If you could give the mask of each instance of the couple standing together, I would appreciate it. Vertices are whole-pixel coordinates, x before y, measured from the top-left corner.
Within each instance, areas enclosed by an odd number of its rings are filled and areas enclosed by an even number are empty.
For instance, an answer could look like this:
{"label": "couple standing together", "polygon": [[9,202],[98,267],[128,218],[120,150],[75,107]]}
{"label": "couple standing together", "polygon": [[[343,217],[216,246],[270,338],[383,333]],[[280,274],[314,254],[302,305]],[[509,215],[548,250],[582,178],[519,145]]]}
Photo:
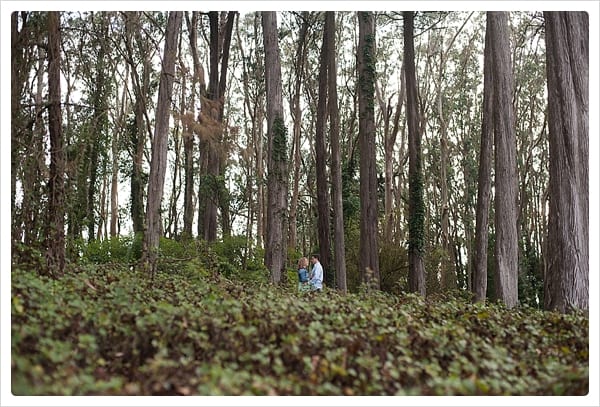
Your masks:
{"label": "couple standing together", "polygon": [[312,269],[309,274],[308,267],[309,262],[305,256],[301,258],[298,263],[298,277],[299,281],[298,286],[299,291],[322,291],[323,275],[323,269],[319,259],[319,255],[316,254],[311,256],[310,260],[313,265]]}

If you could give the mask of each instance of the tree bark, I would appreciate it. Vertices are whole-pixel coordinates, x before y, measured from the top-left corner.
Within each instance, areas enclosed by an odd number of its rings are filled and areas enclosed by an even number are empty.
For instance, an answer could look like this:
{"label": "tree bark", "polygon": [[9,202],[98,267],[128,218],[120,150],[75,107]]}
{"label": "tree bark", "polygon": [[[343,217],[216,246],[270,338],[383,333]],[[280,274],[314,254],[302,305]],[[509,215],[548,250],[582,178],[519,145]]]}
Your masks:
{"label": "tree bark", "polygon": [[85,164],[89,165],[89,181],[86,200],[87,205],[86,214],[88,230],[88,240],[91,241],[96,238],[95,233],[96,209],[99,206],[96,198],[100,155],[102,140],[106,132],[108,123],[107,102],[108,98],[107,91],[107,77],[105,67],[105,60],[108,37],[108,32],[109,26],[107,17],[101,13],[102,17],[100,27],[93,27],[99,31],[99,51],[96,57],[95,66],[94,91],[92,96],[93,112],[91,141],[87,144],[89,161]]}
{"label": "tree bark", "polygon": [[[219,23],[219,13],[212,10],[209,14],[210,34],[210,63],[208,92],[207,96],[213,103],[205,103],[203,108],[207,113],[214,125],[210,139],[205,144],[207,151],[207,162],[204,193],[199,196],[199,200],[204,200],[200,217],[203,221],[203,238],[211,243],[217,239],[217,217],[220,204],[222,217],[228,214],[227,200],[224,195],[223,174],[223,158],[227,153],[224,149],[226,145],[223,139],[223,127],[224,98],[230,42],[232,33],[234,20],[236,12],[228,12],[227,20],[223,28]],[[227,233],[228,219],[223,219],[223,233]],[[219,61],[221,61],[220,72],[219,69]]]}
{"label": "tree bark", "polygon": [[46,238],[46,250],[47,271],[50,276],[57,277],[63,274],[65,263],[64,208],[64,181],[65,161],[64,144],[62,128],[61,103],[60,62],[61,35],[60,30],[60,12],[53,11],[48,13],[48,75],[49,111],[50,160],[50,175],[48,187],[48,219]]}
{"label": "tree bark", "polygon": [[475,261],[473,284],[473,291],[475,295],[474,301],[485,301],[487,289],[487,265],[488,243],[488,229],[491,183],[490,177],[493,140],[494,101],[492,70],[492,51],[490,22],[488,18],[485,38],[484,63],[483,114],[479,160],[477,205],[476,214]]}
{"label": "tree bark", "polygon": [[295,250],[297,245],[297,214],[299,195],[299,191],[301,160],[300,144],[301,136],[301,126],[302,112],[300,104],[301,89],[306,56],[306,37],[308,29],[308,12],[303,12],[302,23],[300,30],[294,70],[295,74],[294,93],[292,99],[291,109],[293,120],[293,177],[292,192],[289,215],[289,240],[288,245],[290,249]]}
{"label": "tree bark", "polygon": [[421,167],[421,133],[418,125],[417,94],[414,54],[414,12],[407,11],[402,13],[404,18],[404,46],[405,74],[407,97],[407,115],[409,150],[409,211],[408,215],[409,231],[409,242],[408,246],[409,260],[409,290],[424,296],[426,295],[425,273],[423,257],[424,247],[424,230],[425,208],[423,200],[423,179]]}
{"label": "tree bark", "polygon": [[265,54],[265,79],[267,99],[268,143],[268,185],[267,238],[265,254],[265,263],[271,274],[271,282],[278,285],[284,277],[287,257],[287,158],[287,130],[284,124],[281,69],[278,40],[277,19],[276,12],[262,12],[262,18]]}
{"label": "tree bark", "polygon": [[328,69],[328,106],[330,125],[329,129],[331,149],[331,173],[334,237],[334,260],[336,280],[336,288],[343,293],[347,292],[345,241],[344,220],[342,194],[342,175],[340,143],[339,115],[337,87],[337,69],[335,39],[336,28],[335,19],[335,12],[331,11],[326,11],[325,30],[328,34],[327,39],[329,52],[327,61]]}
{"label": "tree bark", "polygon": [[328,38],[329,32],[325,29],[323,32],[323,38],[320,56],[320,62],[318,80],[318,95],[317,110],[315,130],[315,162],[317,193],[317,220],[319,255],[320,253],[320,262],[325,272],[330,269],[330,209],[328,186],[327,165],[327,144],[325,138],[325,131],[327,112],[327,56],[330,51],[328,48]]}
{"label": "tree bark", "polygon": [[[185,179],[184,196],[183,236],[186,240],[192,237],[192,227],[194,219],[194,208],[193,203],[194,189],[194,149],[195,145],[193,127],[192,125],[188,124],[184,126],[184,173]],[[196,95],[203,95],[204,91],[204,72],[198,55],[197,42],[197,37],[198,11],[193,11],[191,21],[187,11],[185,15],[193,64],[192,87],[189,109],[194,120],[196,116]],[[196,88],[200,82],[200,90]]]}
{"label": "tree bark", "polygon": [[567,313],[579,309],[588,310],[589,304],[589,160],[589,18],[587,12],[544,12],[546,27],[550,165],[550,201],[548,219],[548,265],[544,286],[544,305],[546,309]]}
{"label": "tree bark", "polygon": [[[257,247],[263,247],[266,241],[265,230],[266,221],[265,198],[265,191],[263,179],[265,178],[264,163],[265,165],[264,148],[264,132],[265,98],[265,90],[258,91],[254,108],[255,114],[255,119],[253,124],[255,139],[254,139],[256,162],[256,174],[258,182],[257,189],[257,210],[256,214],[257,226],[257,233],[256,237],[257,243]],[[256,11],[254,21],[254,31],[257,75],[261,75],[257,72],[264,72],[265,64],[263,58],[263,54],[260,49],[259,42],[260,14]],[[258,77],[257,82],[262,78]]]}
{"label": "tree bark", "polygon": [[147,212],[146,229],[144,235],[141,264],[142,268],[153,276],[156,271],[160,236],[161,232],[161,206],[167,162],[167,146],[169,127],[169,122],[172,92],[173,88],[175,59],[177,50],[177,40],[181,26],[182,12],[169,12],[165,41],[164,54],[159,87],[158,102],[156,110],[156,123],[154,135],[152,142],[152,154],[148,187]]}
{"label": "tree bark", "polygon": [[[130,66],[133,91],[135,97],[134,110],[134,126],[129,129],[130,145],[130,154],[132,158],[132,170],[130,184],[130,190],[131,214],[134,234],[144,232],[144,188],[145,184],[143,167],[146,138],[146,128],[149,124],[146,114],[146,95],[149,95],[150,77],[150,62],[146,43],[142,41],[138,33],[140,29],[139,15],[135,12],[126,12],[125,31],[125,44],[127,52],[126,58]],[[141,79],[135,59],[132,40],[134,35],[136,39],[136,43],[143,59],[142,66]],[[150,137],[151,132],[147,132]]]}
{"label": "tree bark", "polygon": [[[111,143],[112,160],[111,195],[110,237],[117,237],[118,235],[119,214],[118,195],[118,191],[119,187],[118,183],[119,161],[119,140],[122,135],[125,125],[127,105],[127,91],[125,87],[121,96],[119,112],[117,116],[118,125],[118,129],[114,132]],[[129,65],[126,65],[125,70],[124,77],[129,77]],[[118,80],[115,75],[114,80],[115,88],[118,88]],[[119,103],[119,96],[117,91],[115,101],[118,106]]]}
{"label": "tree bark", "polygon": [[493,58],[494,112],[495,178],[495,220],[496,234],[495,257],[495,275],[496,297],[503,302],[510,309],[518,304],[518,246],[517,223],[517,175],[515,122],[513,110],[513,76],[511,62],[507,12],[488,12],[492,41]]}
{"label": "tree bark", "polygon": [[360,238],[360,272],[363,282],[367,283],[369,287],[380,289],[380,283],[378,249],[377,173],[376,162],[376,141],[374,107],[375,91],[374,87],[376,63],[375,56],[376,51],[375,20],[373,13],[369,12],[358,12],[359,36],[357,63],[358,74],[359,116],[360,179],[360,205],[361,209]]}

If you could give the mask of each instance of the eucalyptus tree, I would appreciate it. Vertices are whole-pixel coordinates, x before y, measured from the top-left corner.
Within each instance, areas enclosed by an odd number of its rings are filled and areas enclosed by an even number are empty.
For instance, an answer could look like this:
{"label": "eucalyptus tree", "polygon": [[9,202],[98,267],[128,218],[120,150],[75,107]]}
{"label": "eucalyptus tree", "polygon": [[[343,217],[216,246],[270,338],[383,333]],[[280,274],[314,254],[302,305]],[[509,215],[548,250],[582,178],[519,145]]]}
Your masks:
{"label": "eucalyptus tree", "polygon": [[[437,116],[440,139],[440,166],[441,218],[441,247],[443,255],[440,268],[442,289],[449,289],[456,288],[456,269],[451,267],[447,259],[450,255],[450,215],[449,192],[449,178],[448,174],[450,162],[450,152],[448,130],[450,120],[449,116],[453,115],[452,105],[447,103],[443,103],[444,100],[453,98],[453,95],[446,94],[446,89],[444,89],[444,80],[446,76],[448,62],[452,48],[458,36],[464,28],[473,13],[465,18],[462,24],[451,36],[448,45],[444,44],[445,34],[439,45],[441,49],[440,55],[438,75],[436,82],[436,88],[437,98],[436,102]],[[445,106],[451,105],[451,109],[444,109]],[[462,93],[466,90],[461,89]]]}
{"label": "eucalyptus tree", "polygon": [[511,62],[507,12],[488,12],[487,16],[490,20],[493,66],[492,74],[494,90],[494,135],[495,157],[495,225],[496,230],[495,251],[495,285],[497,298],[510,308],[518,305],[518,247],[517,224],[517,176],[515,122],[512,102],[513,98],[514,86]]}
{"label": "eucalyptus tree", "polygon": [[511,13],[511,19],[513,27],[511,43],[513,43],[514,71],[516,87],[514,96],[517,144],[517,159],[519,178],[518,231],[519,235],[519,301],[532,306],[543,307],[543,280],[547,216],[548,157],[548,138],[545,56],[543,32],[543,15],[540,11],[533,13]]}
{"label": "eucalyptus tree", "polygon": [[[114,100],[115,106],[117,106],[117,110],[115,114],[115,129],[111,141],[112,166],[111,171],[111,188],[110,211],[111,215],[110,220],[110,236],[113,238],[118,236],[120,228],[118,195],[119,187],[119,166],[122,149],[122,140],[126,131],[126,117],[129,106],[128,89],[125,78],[129,78],[129,64],[125,64],[125,71],[119,77],[117,66],[117,61],[112,61],[112,68],[116,74],[112,78],[115,87]],[[125,84],[119,91],[119,83]]]}
{"label": "eucalyptus tree", "polygon": [[315,133],[315,162],[317,193],[317,223],[320,260],[324,270],[330,270],[331,235],[330,230],[330,205],[327,168],[328,158],[328,147],[326,141],[325,132],[327,113],[327,92],[328,54],[333,51],[328,48],[329,45],[328,36],[332,34],[324,28],[322,44],[320,55],[318,81],[318,96]]}
{"label": "eucalyptus tree", "polygon": [[402,166],[402,157],[405,150],[405,143],[401,140],[398,155],[396,154],[397,144],[397,137],[400,131],[401,122],[400,120],[406,94],[406,90],[404,78],[404,62],[402,56],[401,38],[397,33],[397,29],[400,22],[395,12],[381,14],[377,20],[382,22],[378,26],[382,34],[378,35],[377,60],[379,74],[376,81],[376,98],[378,105],[377,123],[376,127],[379,131],[379,137],[383,140],[384,190],[383,205],[384,209],[383,230],[383,238],[386,243],[398,242],[402,240],[401,219],[401,214],[398,209],[402,207],[401,199],[393,200],[400,196],[402,185],[396,184],[394,180],[403,172],[397,168]]}
{"label": "eucalyptus tree", "polygon": [[198,51],[198,31],[199,11],[193,11],[190,19],[189,12],[185,12],[185,18],[189,40],[189,46],[192,56],[193,71],[191,85],[191,95],[188,107],[191,112],[191,117],[186,118],[184,137],[184,172],[185,176],[184,197],[183,232],[183,237],[190,238],[192,235],[192,229],[194,217],[194,207],[193,203],[194,187],[194,159],[195,135],[192,123],[196,122],[197,101],[203,96],[205,97],[206,90],[204,68],[201,62]]}
{"label": "eucalyptus tree", "polygon": [[332,193],[334,244],[334,255],[335,277],[336,288],[343,293],[347,292],[345,239],[343,205],[342,186],[342,176],[341,155],[337,83],[336,40],[335,35],[336,31],[335,16],[335,12],[327,10],[325,20],[325,32],[327,32],[327,42],[328,56],[327,60],[328,88],[328,112],[330,124],[329,130],[331,149],[331,177]]}
{"label": "eucalyptus tree", "polygon": [[484,57],[483,113],[479,159],[477,204],[475,246],[475,262],[473,282],[474,301],[485,301],[487,289],[487,266],[488,244],[488,224],[491,187],[491,181],[490,177],[493,140],[494,100],[493,74],[492,63],[493,63],[491,38],[491,19],[488,18],[486,27]]}
{"label": "eucalyptus tree", "polygon": [[589,166],[588,162],[589,152],[589,17],[586,12],[544,12],[546,28],[550,157],[550,188],[548,268],[544,286],[544,305],[546,309],[554,309],[564,313],[580,309],[587,310],[589,306]]}
{"label": "eucalyptus tree", "polygon": [[60,64],[61,52],[60,13],[52,10],[48,15],[48,77],[50,156],[48,191],[48,210],[46,238],[46,258],[48,274],[55,278],[63,274],[65,263],[64,204],[64,181],[65,161],[63,132],[62,128]]}
{"label": "eucalyptus tree", "polygon": [[109,20],[106,12],[100,12],[96,16],[93,12],[90,16],[93,36],[91,43],[93,51],[90,55],[94,62],[90,64],[91,71],[87,73],[90,78],[89,95],[92,114],[89,124],[86,129],[87,135],[83,148],[84,156],[82,163],[83,174],[78,174],[88,183],[80,189],[84,194],[82,201],[88,232],[88,240],[93,240],[97,237],[95,232],[96,214],[96,208],[100,207],[97,197],[98,178],[105,176],[100,171],[104,164],[102,159],[105,154],[105,141],[108,129],[108,100],[110,96],[110,85],[107,59],[109,51]]}
{"label": "eucalyptus tree", "polygon": [[11,206],[13,255],[17,255],[16,244],[21,243],[27,246],[34,246],[43,240],[46,213],[42,197],[45,193],[45,175],[47,171],[44,137],[47,131],[45,116],[48,106],[43,97],[46,70],[45,65],[47,49],[45,45],[47,41],[47,13],[29,12],[24,11],[11,13],[11,161]]}
{"label": "eucalyptus tree", "polygon": [[421,158],[421,135],[418,122],[417,91],[415,68],[414,41],[414,12],[407,11],[402,13],[404,18],[404,47],[405,75],[407,94],[407,114],[409,149],[409,213],[408,217],[409,227],[409,240],[408,244],[409,260],[409,290],[425,296],[426,292],[424,263],[423,259],[424,247],[424,221],[425,211],[423,199],[423,182]]}
{"label": "eucalyptus tree", "polygon": [[288,245],[290,249],[295,250],[297,245],[297,221],[298,205],[300,190],[301,166],[301,140],[302,118],[301,100],[302,84],[304,80],[304,76],[307,53],[307,35],[309,27],[311,24],[311,13],[304,11],[300,14],[294,13],[300,25],[294,62],[293,67],[294,78],[293,85],[293,91],[290,98],[290,109],[293,125],[291,151],[293,164],[292,191],[289,209],[289,240]]}
{"label": "eucalyptus tree", "polygon": [[378,207],[375,127],[374,119],[375,77],[375,53],[376,47],[375,20],[372,12],[358,12],[359,38],[357,54],[359,121],[360,169],[360,201],[361,205],[360,240],[360,270],[361,280],[374,288],[380,289],[378,238]]}
{"label": "eucalyptus tree", "polygon": [[144,192],[147,176],[144,169],[146,146],[146,141],[152,138],[151,123],[148,115],[148,111],[153,91],[151,87],[151,76],[153,69],[151,63],[155,51],[153,47],[154,38],[150,37],[145,40],[140,36],[145,23],[145,18],[141,12],[123,12],[122,17],[124,24],[123,44],[125,48],[121,54],[130,67],[131,83],[134,97],[133,108],[133,118],[129,119],[127,125],[129,140],[127,144],[131,162],[130,195],[130,209],[134,233],[143,232],[144,228]]}
{"label": "eucalyptus tree", "polygon": [[217,208],[221,207],[222,222],[224,226],[223,233],[228,234],[228,224],[225,191],[222,174],[224,166],[224,158],[228,151],[224,151],[223,134],[223,124],[224,104],[230,45],[236,12],[221,13],[211,10],[208,14],[209,19],[210,35],[209,79],[207,94],[207,99],[203,99],[203,107],[201,117],[201,123],[206,124],[208,129],[208,139],[204,146],[206,150],[203,155],[206,165],[206,172],[201,173],[201,191],[199,197],[201,201],[199,218],[203,225],[203,238],[210,242],[215,241],[217,237]]}
{"label": "eucalyptus tree", "polygon": [[172,91],[175,74],[174,69],[177,50],[177,43],[182,21],[182,11],[169,12],[166,29],[164,51],[159,88],[154,136],[152,140],[152,158],[150,164],[150,173],[148,186],[147,215],[146,227],[143,240],[142,257],[140,263],[142,268],[153,276],[156,270],[157,264],[159,240],[161,233],[161,204],[164,188],[164,182],[166,170],[167,146]]}
{"label": "eucalyptus tree", "polygon": [[277,15],[275,11],[270,12],[262,12],[262,21],[265,57],[265,70],[266,98],[268,130],[267,137],[268,141],[267,158],[268,168],[267,191],[267,235],[265,251],[265,263],[271,274],[271,282],[279,284],[286,275],[281,273],[285,270],[287,259],[287,204],[288,176],[287,161],[288,157],[287,146],[287,131],[284,120],[283,110],[281,68],[280,55],[278,42]]}
{"label": "eucalyptus tree", "polygon": [[[264,157],[263,150],[265,107],[265,90],[262,36],[261,31],[260,12],[245,14],[242,19],[237,19],[236,40],[232,45],[233,49],[232,58],[239,58],[238,67],[241,63],[241,69],[233,69],[233,75],[240,85],[242,90],[241,96],[243,107],[243,125],[245,140],[239,140],[241,153],[239,159],[245,179],[244,194],[246,202],[246,241],[247,247],[257,246],[262,248],[264,225],[264,181]],[[245,148],[240,144],[245,141]],[[253,232],[256,224],[256,234]],[[236,77],[237,72],[241,77]]]}

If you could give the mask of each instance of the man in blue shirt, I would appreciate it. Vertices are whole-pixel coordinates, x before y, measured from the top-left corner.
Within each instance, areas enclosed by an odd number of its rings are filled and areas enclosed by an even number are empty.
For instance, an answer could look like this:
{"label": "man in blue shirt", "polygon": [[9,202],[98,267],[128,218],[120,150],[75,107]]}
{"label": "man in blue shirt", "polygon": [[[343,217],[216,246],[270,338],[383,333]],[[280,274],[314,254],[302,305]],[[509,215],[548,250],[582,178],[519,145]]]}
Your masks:
{"label": "man in blue shirt", "polygon": [[311,273],[311,278],[309,282],[313,291],[321,291],[323,286],[322,287],[323,279],[323,269],[321,264],[319,260],[319,254],[315,254],[311,256],[311,260],[313,267]]}

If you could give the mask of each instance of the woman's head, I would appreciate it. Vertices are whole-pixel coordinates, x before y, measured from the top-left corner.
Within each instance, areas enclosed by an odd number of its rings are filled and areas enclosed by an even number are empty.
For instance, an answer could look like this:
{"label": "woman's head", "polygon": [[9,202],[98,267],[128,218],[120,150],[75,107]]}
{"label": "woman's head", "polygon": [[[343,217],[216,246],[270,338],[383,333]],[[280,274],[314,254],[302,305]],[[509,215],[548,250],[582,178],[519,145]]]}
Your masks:
{"label": "woman's head", "polygon": [[303,257],[299,259],[298,264],[298,268],[306,268],[308,265],[308,259],[305,257]]}

